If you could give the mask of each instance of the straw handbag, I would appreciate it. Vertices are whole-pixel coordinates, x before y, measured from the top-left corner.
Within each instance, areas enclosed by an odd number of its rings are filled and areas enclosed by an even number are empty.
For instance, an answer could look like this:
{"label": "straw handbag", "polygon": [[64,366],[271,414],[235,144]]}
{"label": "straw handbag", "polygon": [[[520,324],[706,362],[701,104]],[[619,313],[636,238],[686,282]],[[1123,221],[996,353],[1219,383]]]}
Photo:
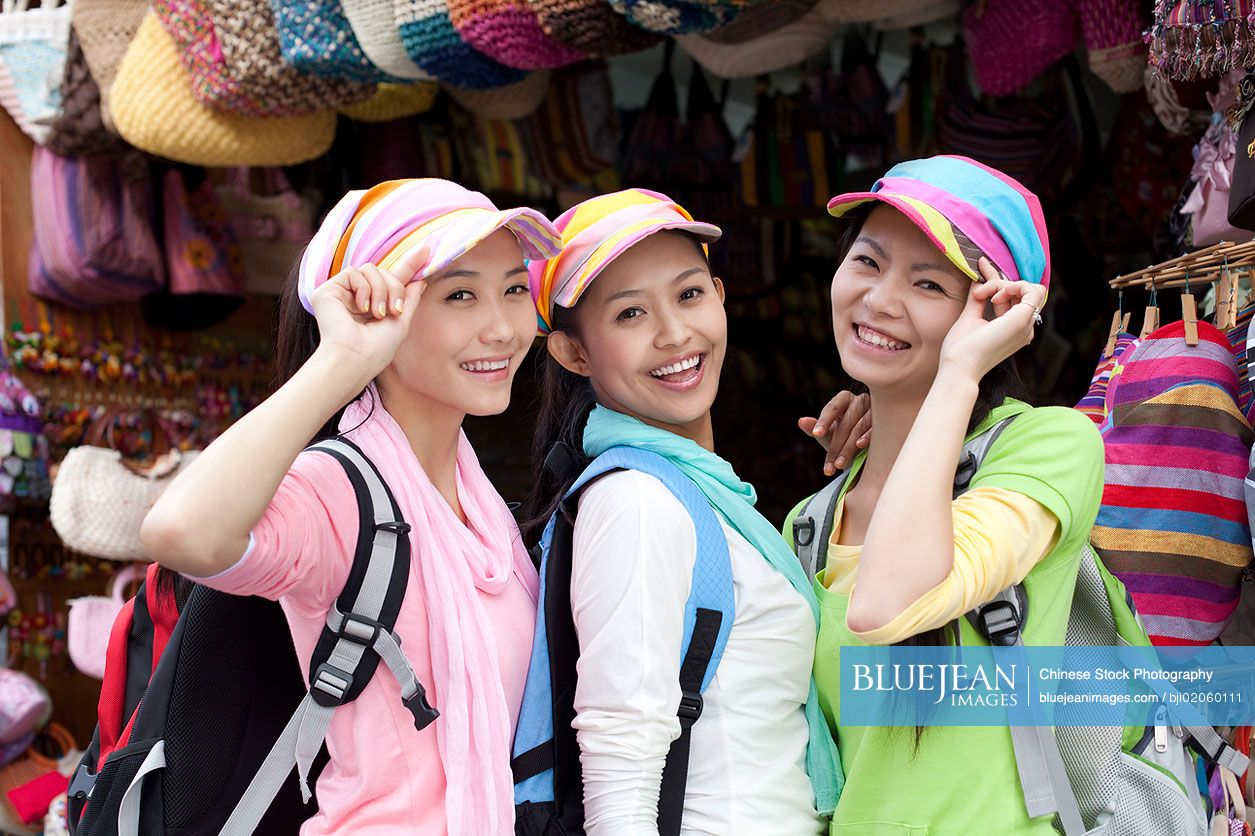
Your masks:
{"label": "straw handbag", "polygon": [[140,541],[140,529],[143,519],[169,484],[170,480],[195,457],[196,452],[182,453],[172,449],[155,410],[146,410],[145,415],[151,426],[155,463],[146,468],[123,460],[121,453],[111,447],[112,427],[122,410],[115,408],[106,411],[91,427],[86,444],[72,449],[61,463],[50,501],[50,514],[53,527],[66,546],[74,550],[102,558],[129,561],[148,559]]}

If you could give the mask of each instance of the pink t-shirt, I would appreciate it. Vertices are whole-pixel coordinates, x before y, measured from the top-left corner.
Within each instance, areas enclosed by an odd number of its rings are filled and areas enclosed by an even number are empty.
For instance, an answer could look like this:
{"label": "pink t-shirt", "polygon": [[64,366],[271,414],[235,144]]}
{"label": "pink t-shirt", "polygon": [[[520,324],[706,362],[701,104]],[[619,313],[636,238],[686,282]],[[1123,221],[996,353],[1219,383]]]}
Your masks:
{"label": "pink t-shirt", "polygon": [[[415,729],[412,716],[402,704],[398,684],[383,664],[357,699],[335,711],[326,740],[331,759],[316,784],[319,814],[302,826],[301,835],[343,834],[389,836],[401,833],[445,835],[445,779],[433,724],[420,732]],[[306,452],[299,455],[253,534],[249,549],[236,565],[199,583],[228,593],[260,596],[279,601],[290,626],[302,673],[307,680],[309,659],[324,626],[327,612],[347,580],[358,533],[357,499],[341,465],[324,453]],[[529,561],[518,559],[509,587],[501,595],[478,594],[496,639],[501,674],[513,731],[521,704],[534,630],[536,573]],[[413,570],[395,628],[404,652],[433,704],[440,708],[442,698],[432,679],[425,600]],[[426,559],[414,546],[413,561]]]}

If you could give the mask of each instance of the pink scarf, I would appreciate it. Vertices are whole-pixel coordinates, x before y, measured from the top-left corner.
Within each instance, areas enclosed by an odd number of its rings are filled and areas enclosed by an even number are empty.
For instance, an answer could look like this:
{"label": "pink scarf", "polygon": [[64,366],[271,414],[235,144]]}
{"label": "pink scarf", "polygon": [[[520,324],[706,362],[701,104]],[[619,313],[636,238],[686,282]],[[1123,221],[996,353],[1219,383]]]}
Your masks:
{"label": "pink scarf", "polygon": [[373,386],[365,396],[347,406],[339,427],[376,464],[411,528],[412,564],[427,608],[431,665],[435,682],[430,683],[440,715],[434,726],[447,784],[445,798],[449,836],[497,836],[514,830],[513,780],[509,766],[511,754],[511,722],[499,670],[496,644],[478,593],[501,594],[517,573],[536,599],[538,579],[507,506],[486,477],[465,434],[460,432],[457,459],[457,491],[469,526],[462,523],[422,469],[404,432],[383,406]]}

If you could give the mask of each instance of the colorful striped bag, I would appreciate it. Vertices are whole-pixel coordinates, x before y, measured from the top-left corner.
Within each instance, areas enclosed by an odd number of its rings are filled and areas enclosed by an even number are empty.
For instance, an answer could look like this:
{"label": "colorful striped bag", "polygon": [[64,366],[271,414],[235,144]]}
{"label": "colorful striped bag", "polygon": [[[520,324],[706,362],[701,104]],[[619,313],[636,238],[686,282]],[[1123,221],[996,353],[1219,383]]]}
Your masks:
{"label": "colorful striped bag", "polygon": [[1184,339],[1184,323],[1178,322],[1160,328],[1127,350],[1109,384],[1106,397],[1107,417],[1102,428],[1106,463],[1103,501],[1091,537],[1108,569],[1126,585],[1155,645],[1205,645],[1217,640],[1237,606],[1243,572],[1252,561],[1252,544],[1243,488],[1252,442],[1251,428],[1237,405],[1238,387],[1233,354],[1224,334],[1206,322],[1198,322],[1199,345],[1189,346]]}
{"label": "colorful striped bag", "polygon": [[41,146],[35,146],[31,162],[33,226],[33,239],[29,259],[29,292],[48,301],[83,309],[137,300],[160,287],[164,278],[163,259],[154,234],[155,214],[151,182],[146,175],[140,180],[129,179],[115,159],[107,157],[62,157]]}
{"label": "colorful striped bag", "polygon": [[1087,392],[1074,407],[1088,417],[1097,425],[1101,427],[1106,420],[1106,396],[1112,376],[1123,352],[1136,341],[1134,335],[1122,332],[1117,335],[1115,347],[1111,353],[1103,353],[1099,361]]}

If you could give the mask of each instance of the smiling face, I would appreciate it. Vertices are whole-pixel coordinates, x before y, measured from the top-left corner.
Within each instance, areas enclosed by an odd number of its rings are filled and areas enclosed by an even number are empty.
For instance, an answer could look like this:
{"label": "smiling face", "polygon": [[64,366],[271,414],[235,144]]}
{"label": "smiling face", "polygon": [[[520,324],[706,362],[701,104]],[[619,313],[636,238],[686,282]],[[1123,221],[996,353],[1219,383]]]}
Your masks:
{"label": "smiling face", "polygon": [[509,404],[512,380],[534,339],[536,322],[521,250],[516,238],[508,230],[498,230],[440,273],[430,277],[407,335],[392,363],[379,378],[385,391],[406,390],[408,399],[418,401],[412,408],[420,409],[423,402],[464,414],[482,416],[502,413]]}
{"label": "smiling face", "polygon": [[835,273],[831,288],[835,341],[845,373],[867,385],[871,391],[904,392],[916,398],[926,394],[936,376],[942,343],[965,305],[972,280],[958,270],[914,223],[894,208],[879,204],[865,220],[857,237]]}
{"label": "smiling face", "polygon": [[548,343],[551,354],[570,371],[589,377],[600,404],[662,429],[699,441],[710,434],[710,409],[716,395],[728,337],[722,282],[712,277],[703,252],[689,236],[664,230],[644,239],[609,264],[585,291],[574,310],[574,330],[551,334]]}

